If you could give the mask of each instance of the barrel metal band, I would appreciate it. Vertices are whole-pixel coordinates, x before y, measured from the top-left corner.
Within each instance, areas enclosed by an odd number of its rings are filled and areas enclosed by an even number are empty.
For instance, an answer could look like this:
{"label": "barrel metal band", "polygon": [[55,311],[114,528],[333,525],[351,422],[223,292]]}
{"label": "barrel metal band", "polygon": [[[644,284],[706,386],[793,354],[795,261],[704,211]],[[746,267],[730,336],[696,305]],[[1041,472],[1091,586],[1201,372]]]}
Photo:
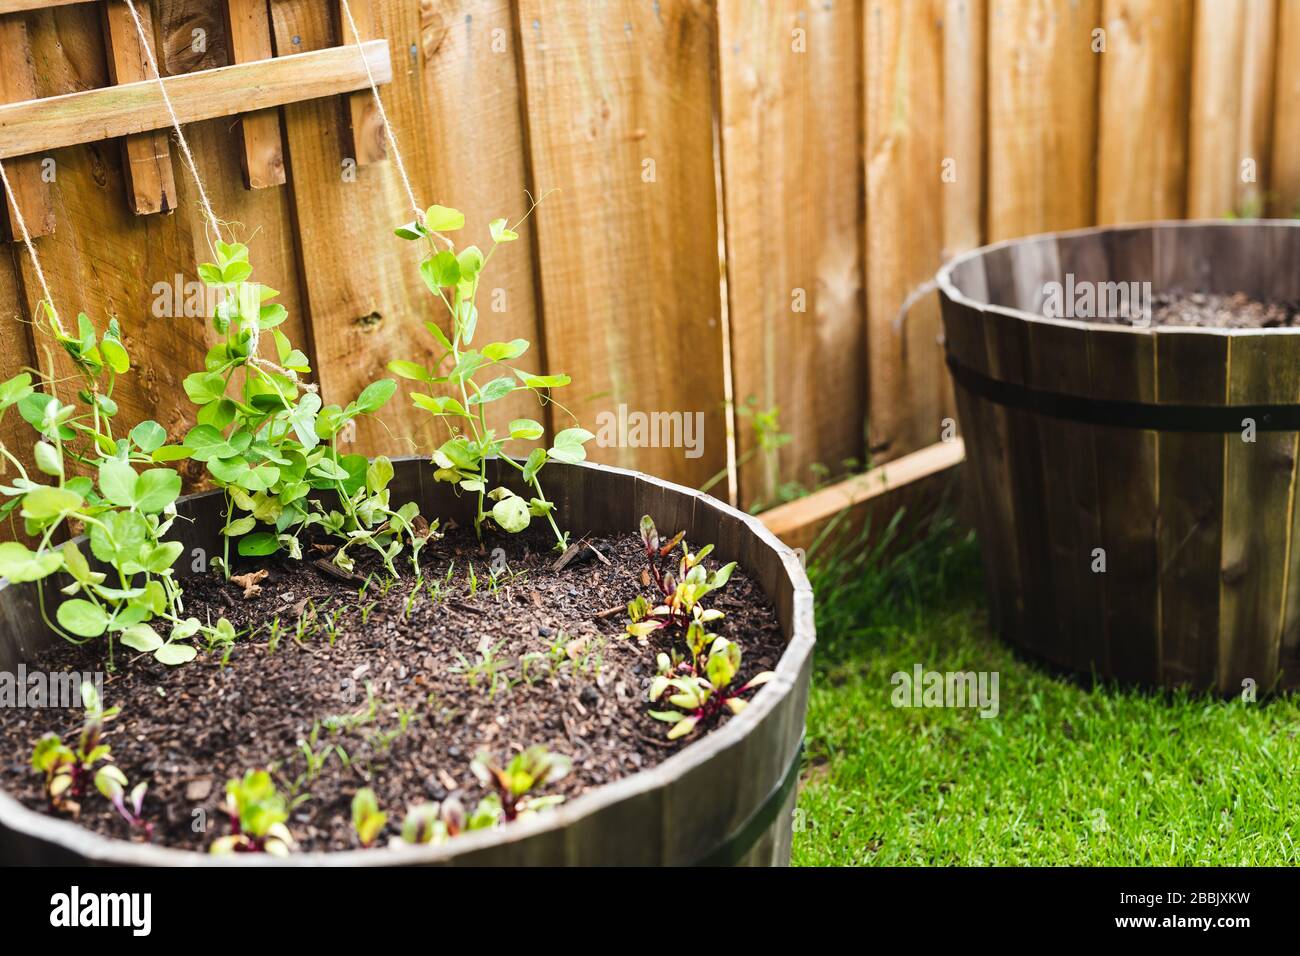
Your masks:
{"label": "barrel metal band", "polygon": [[805,737],[801,735],[793,756],[781,779],[746,821],[713,850],[696,861],[693,866],[716,867],[734,866],[742,860],[775,821],[791,792],[797,783]]}
{"label": "barrel metal band", "polygon": [[998,380],[964,366],[948,357],[947,363],[955,381],[968,392],[996,404],[1053,418],[1100,426],[1160,431],[1221,434],[1239,432],[1245,427],[1243,419],[1253,420],[1256,431],[1300,431],[1300,404],[1269,404],[1214,406],[1151,403],[1092,398],[1049,391]]}

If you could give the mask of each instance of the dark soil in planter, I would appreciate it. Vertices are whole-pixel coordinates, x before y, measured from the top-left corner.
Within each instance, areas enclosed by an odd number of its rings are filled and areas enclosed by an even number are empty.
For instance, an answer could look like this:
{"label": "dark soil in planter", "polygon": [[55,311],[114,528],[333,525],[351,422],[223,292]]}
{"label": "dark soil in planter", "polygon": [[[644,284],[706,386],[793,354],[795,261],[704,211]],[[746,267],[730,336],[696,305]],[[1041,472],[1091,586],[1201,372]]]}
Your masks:
{"label": "dark soil in planter", "polygon": [[[300,743],[315,734],[317,754],[329,753],[317,775],[300,789],[311,797],[295,809],[288,824],[303,851],[355,848],[349,804],[357,788],[371,786],[390,819],[379,846],[397,833],[409,805],[459,792],[469,808],[483,793],[468,765],[480,748],[503,760],[527,745],[542,744],[573,759],[573,773],[546,792],[569,797],[653,766],[701,735],[666,742],[667,724],[648,717],[645,690],[655,670],[655,654],[673,641],[661,631],[644,646],[623,637],[626,603],[639,593],[654,598],[640,580],[645,558],[636,534],[592,539],[610,563],[590,557],[557,573],[542,529],[519,536],[490,536],[484,551],[466,529],[456,529],[423,554],[425,591],[405,613],[413,579],[408,572],[383,595],[377,577],[359,601],[357,583],[340,581],[310,563],[324,552],[312,547],[303,563],[268,558],[260,593],[247,599],[241,586],[212,575],[187,581],[186,612],[200,618],[226,616],[239,628],[260,628],[252,638],[240,638],[226,662],[210,654],[177,669],[119,647],[117,672],[105,677],[105,703],[122,706],[122,714],[108,725],[113,757],[132,783],[149,781],[144,815],[154,824],[154,843],[199,850],[230,830],[221,805],[226,781],[249,768],[277,765],[281,791],[289,794],[308,763]],[[740,680],[775,667],[785,645],[776,615],[759,587],[740,570],[705,603],[727,613],[711,630],[739,643],[744,654]],[[49,730],[73,741],[83,713],[79,710],[0,708],[0,787],[32,808],[46,809],[39,776],[29,766],[32,745]],[[94,641],[83,648],[60,644],[28,670],[98,670],[105,645]],[[97,793],[85,798],[81,824],[109,836],[138,838]],[[493,593],[487,585],[491,548],[503,547],[511,576]],[[268,627],[277,616],[282,626],[277,649],[271,652]],[[479,651],[485,648],[501,663],[494,680]],[[312,621],[300,646],[294,639],[299,617]],[[207,832],[194,832],[197,809],[207,817]],[[472,595],[468,571],[471,561],[480,586]],[[337,611],[334,642],[329,642],[328,619]],[[358,560],[361,574],[375,569],[371,562]],[[524,671],[523,655],[541,654]],[[359,608],[374,602],[363,625]],[[438,584],[443,593],[435,600],[427,591]]]}
{"label": "dark soil in planter", "polygon": [[[1300,301],[1267,301],[1255,299],[1243,293],[1218,294],[1173,290],[1152,295],[1152,326],[1259,329],[1297,326],[1300,321]],[[1098,321],[1129,325],[1133,324],[1129,318],[1099,319]]]}

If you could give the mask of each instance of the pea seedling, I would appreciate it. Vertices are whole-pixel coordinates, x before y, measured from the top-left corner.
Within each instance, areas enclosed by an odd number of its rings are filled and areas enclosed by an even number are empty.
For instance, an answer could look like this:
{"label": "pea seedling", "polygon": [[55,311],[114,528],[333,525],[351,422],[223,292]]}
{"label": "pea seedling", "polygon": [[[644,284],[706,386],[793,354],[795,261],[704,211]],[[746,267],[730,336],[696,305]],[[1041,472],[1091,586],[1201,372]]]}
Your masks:
{"label": "pea seedling", "polygon": [[[549,448],[534,448],[522,464],[503,454],[505,441],[541,439],[545,427],[533,419],[512,419],[504,439],[487,425],[486,407],[522,389],[534,393],[542,405],[552,401],[551,391],[571,383],[566,374],[533,374],[511,364],[530,349],[526,339],[489,342],[480,349],[471,347],[480,317],[476,299],[483,271],[499,246],[519,237],[503,217],[488,224],[492,243],[486,254],[472,244],[458,250],[446,233],[462,229],[466,219],[460,211],[435,204],[422,217],[395,230],[399,238],[428,244],[429,254],[420,261],[420,274],[431,293],[444,305],[449,317],[450,337],[435,320],[424,324],[442,350],[430,367],[408,360],[393,360],[387,367],[395,374],[424,386],[439,385],[453,394],[411,393],[412,403],[444,422],[451,436],[433,453],[436,480],[450,482],[478,496],[474,527],[481,540],[483,523],[489,518],[505,532],[522,532],[534,518],[546,517],[561,551],[568,543],[554,519],[554,504],[545,497],[538,476],[547,461],[576,462],[586,459],[585,443],[595,435],[577,426],[556,433]],[[488,488],[487,462],[495,457],[517,470],[534,493],[527,500],[504,486]]]}

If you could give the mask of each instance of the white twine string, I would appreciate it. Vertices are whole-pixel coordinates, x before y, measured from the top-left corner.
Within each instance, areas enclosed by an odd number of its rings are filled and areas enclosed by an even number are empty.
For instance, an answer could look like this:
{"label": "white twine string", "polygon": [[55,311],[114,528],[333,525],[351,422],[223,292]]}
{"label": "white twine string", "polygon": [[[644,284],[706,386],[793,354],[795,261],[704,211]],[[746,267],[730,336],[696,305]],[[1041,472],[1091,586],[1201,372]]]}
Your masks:
{"label": "white twine string", "polygon": [[[157,83],[182,152],[183,158],[199,194],[200,204],[215,242],[221,242],[220,223],[211,206],[193,155],[167,90],[140,17],[132,0],[124,0],[137,29],[138,35]],[[309,383],[300,383],[296,373],[258,356],[260,341],[260,326],[255,315],[247,325],[249,333],[248,359],[251,363],[274,371],[299,384],[305,391],[317,392],[317,386]]]}
{"label": "white twine string", "polygon": [[[425,218],[423,209],[417,200],[391,123],[388,118],[374,75],[365,56],[363,43],[348,0],[341,0],[341,7],[351,31],[369,82],[371,92],[406,193],[417,222],[424,223]],[[433,232],[430,234],[444,243],[450,249],[454,249],[454,243],[441,233]]]}
{"label": "white twine string", "polygon": [[152,69],[165,105],[182,150],[183,157],[197,188],[202,208],[215,241],[221,241],[220,224],[212,209],[208,197],[198,173],[193,154],[183,133],[180,122],[160,73],[159,68],[133,0],[124,0],[132,17],[149,64]]}
{"label": "white twine string", "polygon": [[53,298],[26,223],[3,163],[0,161],[0,179],[9,198],[27,251],[44,294],[44,301],[48,306],[49,312],[56,326],[62,331],[62,327]]}

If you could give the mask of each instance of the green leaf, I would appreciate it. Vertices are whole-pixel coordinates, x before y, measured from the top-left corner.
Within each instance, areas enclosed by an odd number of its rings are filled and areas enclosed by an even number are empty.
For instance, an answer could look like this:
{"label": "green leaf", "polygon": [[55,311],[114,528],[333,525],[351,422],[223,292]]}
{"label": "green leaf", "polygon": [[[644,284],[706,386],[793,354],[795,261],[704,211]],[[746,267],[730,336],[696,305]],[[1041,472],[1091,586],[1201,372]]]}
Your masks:
{"label": "green leaf", "polygon": [[485,259],[480,249],[476,246],[471,245],[462,250],[457,257],[461,281],[472,280],[481,270]]}
{"label": "green leaf", "polygon": [[316,426],[321,405],[321,400],[318,395],[309,392],[303,395],[288,417],[288,422],[304,450],[310,450],[321,442]]}
{"label": "green leaf", "polygon": [[283,323],[287,319],[288,313],[284,305],[274,303],[262,306],[259,311],[258,325],[261,330],[269,330]]}
{"label": "green leaf", "polygon": [[114,504],[128,508],[133,506],[137,475],[133,467],[127,462],[115,459],[111,459],[101,463],[98,475],[98,482],[101,495]]}
{"label": "green leaf", "polygon": [[485,345],[481,351],[485,358],[494,361],[505,361],[513,359],[523,354],[528,350],[530,344],[527,339],[518,338],[507,342],[495,342]]}
{"label": "green leaf", "polygon": [[505,376],[490,381],[469,397],[469,405],[485,404],[502,399],[510,394],[516,388],[513,377]]}
{"label": "green leaf", "polygon": [[192,645],[177,643],[167,643],[157,649],[154,653],[155,659],[167,666],[180,666],[193,660],[198,655],[196,650]]}
{"label": "green leaf", "polygon": [[523,499],[514,495],[503,498],[494,505],[491,512],[493,518],[504,531],[515,533],[524,530],[530,522],[530,516],[528,506]]}
{"label": "green leaf", "polygon": [[0,544],[0,578],[4,578],[14,584],[39,580],[63,568],[64,558],[58,551],[33,552],[20,542],[5,542]]}
{"label": "green leaf", "polygon": [[32,384],[32,376],[27,373],[22,373],[7,380],[0,384],[0,411],[9,408],[33,393]]}
{"label": "green leaf", "polygon": [[516,372],[520,379],[527,387],[536,389],[561,387],[569,385],[572,379],[566,374],[542,375],[535,375],[523,372]]}
{"label": "green leaf", "polygon": [[545,433],[542,425],[534,420],[528,419],[516,419],[509,422],[509,434],[511,439],[522,440],[533,440],[541,437]]}
{"label": "green leaf", "polygon": [[390,460],[384,456],[379,456],[372,461],[367,469],[366,484],[373,495],[385,489],[394,476],[394,469]]}
{"label": "green leaf", "polygon": [[224,397],[225,389],[225,380],[220,374],[213,372],[197,372],[189,375],[183,380],[183,387],[192,402],[198,405],[207,405]]}
{"label": "green leaf", "polygon": [[435,232],[441,232],[454,231],[463,228],[465,221],[464,214],[458,210],[440,205],[432,205],[425,211],[424,222],[425,229]]}
{"label": "green leaf", "polygon": [[522,474],[525,481],[530,482],[532,481],[548,459],[547,451],[542,448],[535,448],[530,453],[525,463]]}
{"label": "green leaf", "polygon": [[39,470],[48,475],[55,477],[63,477],[63,460],[59,450],[55,446],[43,441],[38,441],[34,447],[34,455],[36,464]]}
{"label": "green leaf", "polygon": [[184,445],[165,445],[152,452],[151,459],[156,463],[167,463],[184,460],[190,458],[192,454],[192,449]]}
{"label": "green leaf", "polygon": [[123,374],[129,370],[130,366],[129,357],[127,352],[116,335],[106,335],[100,345],[101,354],[112,370],[117,374]]}
{"label": "green leaf", "polygon": [[98,560],[117,564],[121,570],[126,571],[126,564],[139,561],[142,552],[150,537],[149,524],[138,512],[108,512],[100,516],[98,524],[91,527],[89,534],[92,552]]}
{"label": "green leaf", "polygon": [[391,379],[382,379],[367,385],[352,404],[362,413],[374,413],[384,406],[396,391],[397,385],[396,381]]}
{"label": "green leaf", "polygon": [[75,635],[83,637],[96,637],[104,633],[108,626],[109,620],[107,613],[99,606],[83,599],[70,599],[59,605],[56,614],[57,621],[64,629]]}
{"label": "green leaf", "polygon": [[171,469],[149,469],[140,474],[136,480],[133,497],[135,508],[147,514],[154,514],[162,511],[179,497],[181,489],[181,479],[179,474]]}
{"label": "green leaf", "polygon": [[122,644],[126,646],[141,652],[152,652],[163,646],[164,642],[152,628],[143,622],[132,626],[123,631],[119,638]]}
{"label": "green leaf", "polygon": [[469,413],[458,401],[448,396],[432,396],[421,393],[411,393],[412,402],[419,407],[440,415],[454,415],[469,418]]}
{"label": "green leaf", "polygon": [[425,328],[432,334],[442,347],[448,351],[452,351],[452,343],[440,326],[436,322],[428,321],[425,324]]}
{"label": "green leaf", "polygon": [[238,537],[252,531],[256,524],[256,520],[252,515],[247,515],[230,522],[222,529],[222,533],[228,537]]}
{"label": "green leaf", "polygon": [[421,276],[428,288],[435,294],[439,294],[442,288],[454,286],[458,283],[460,276],[459,263],[454,254],[445,250],[423,260],[420,264]]}
{"label": "green leaf", "polygon": [[395,360],[388,363],[387,369],[400,377],[411,380],[427,382],[433,377],[426,367],[415,362],[400,360]]}
{"label": "green leaf", "polygon": [[279,550],[280,545],[276,535],[268,532],[256,532],[240,539],[238,545],[238,553],[242,556],[262,556],[269,555]]}
{"label": "green leaf", "polygon": [[166,438],[166,430],[155,421],[143,421],[130,431],[131,439],[141,451],[147,454],[154,452],[164,445]]}
{"label": "green leaf", "polygon": [[144,561],[145,569],[152,573],[161,574],[168,570],[175,562],[183,551],[184,547],[182,543],[173,541],[160,543],[150,551]]}
{"label": "green leaf", "polygon": [[583,444],[595,437],[593,433],[582,428],[575,427],[563,430],[555,436],[552,448],[548,452],[550,459],[568,463],[582,462],[586,457],[586,451]]}
{"label": "green leaf", "polygon": [[413,221],[398,227],[393,231],[397,237],[410,241],[415,241],[421,239],[425,235],[425,231],[419,223]]}
{"label": "green leaf", "polygon": [[489,228],[490,234],[494,242],[499,243],[512,241],[518,238],[518,233],[509,228],[505,218],[499,218],[489,222]]}
{"label": "green leaf", "polygon": [[38,521],[55,518],[78,509],[83,503],[83,496],[69,489],[50,486],[42,486],[24,495],[22,509],[23,516]]}

